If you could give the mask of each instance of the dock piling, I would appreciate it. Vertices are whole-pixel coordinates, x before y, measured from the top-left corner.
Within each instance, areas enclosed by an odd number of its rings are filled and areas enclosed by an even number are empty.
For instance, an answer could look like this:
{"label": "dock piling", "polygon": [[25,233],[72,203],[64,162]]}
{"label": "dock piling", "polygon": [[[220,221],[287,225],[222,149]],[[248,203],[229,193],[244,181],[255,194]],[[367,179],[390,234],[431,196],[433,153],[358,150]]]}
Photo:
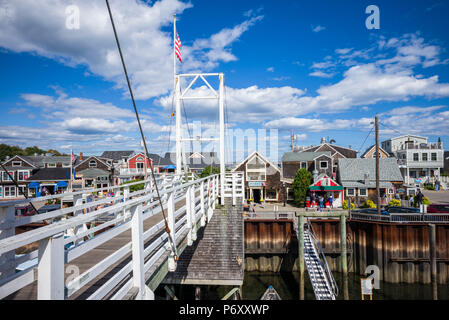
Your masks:
{"label": "dock piling", "polygon": [[304,267],[305,269],[304,262],[304,215],[300,215],[299,217],[298,228],[299,254],[299,265],[300,277],[299,281],[300,285],[300,295],[299,293],[300,300],[304,300]]}

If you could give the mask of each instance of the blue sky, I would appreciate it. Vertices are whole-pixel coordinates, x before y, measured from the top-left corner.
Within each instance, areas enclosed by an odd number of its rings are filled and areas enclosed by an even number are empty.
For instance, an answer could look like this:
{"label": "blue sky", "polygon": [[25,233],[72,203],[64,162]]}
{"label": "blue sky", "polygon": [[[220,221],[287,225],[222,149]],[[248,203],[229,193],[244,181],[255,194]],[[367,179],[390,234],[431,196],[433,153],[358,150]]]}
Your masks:
{"label": "blue sky", "polygon": [[[178,16],[177,28],[182,42],[183,63],[177,65],[181,72],[221,72],[225,73],[226,95],[230,131],[238,129],[278,129],[279,146],[278,155],[289,150],[289,130],[294,128],[297,145],[318,144],[321,137],[333,138],[340,145],[362,151],[375,141],[372,133],[362,145],[371,129],[373,117],[378,113],[381,123],[381,139],[402,134],[419,134],[435,142],[440,136],[444,145],[449,145],[449,38],[448,3],[444,1],[201,1],[124,1],[110,0],[112,9],[151,152],[162,153],[168,151],[168,136],[175,136],[170,130],[172,75],[172,17],[175,12]],[[0,2],[0,108],[0,142],[24,146],[36,145],[66,151],[72,147],[76,153],[98,154],[105,150],[138,150],[140,140],[104,1],[62,1],[7,0]],[[217,107],[209,103],[185,102],[185,109],[190,121],[201,121],[203,130],[217,128]],[[367,30],[365,8],[373,3],[380,8],[380,29]],[[80,29],[66,29],[66,7],[75,4],[80,10]],[[204,88],[194,86],[193,94],[199,93]]]}

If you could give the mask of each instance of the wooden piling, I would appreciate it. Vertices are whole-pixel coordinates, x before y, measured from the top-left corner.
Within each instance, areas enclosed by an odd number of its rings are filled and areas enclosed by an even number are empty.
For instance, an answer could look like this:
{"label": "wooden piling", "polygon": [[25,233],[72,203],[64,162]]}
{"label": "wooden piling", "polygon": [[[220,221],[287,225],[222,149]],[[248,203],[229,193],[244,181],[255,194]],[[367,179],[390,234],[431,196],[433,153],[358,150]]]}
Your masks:
{"label": "wooden piling", "polygon": [[429,252],[431,267],[431,275],[432,287],[433,299],[438,301],[437,273],[436,254],[436,228],[435,224],[429,224],[429,248],[430,248]]}
{"label": "wooden piling", "polygon": [[347,261],[346,235],[346,217],[344,213],[340,216],[340,230],[341,252],[341,259],[342,269],[344,284],[344,298],[345,300],[349,300],[348,286]]}
{"label": "wooden piling", "polygon": [[304,215],[301,215],[297,218],[299,219],[298,224],[298,237],[299,249],[298,247],[299,253],[299,265],[300,277],[299,281],[300,285],[300,300],[304,300],[304,268],[305,270],[304,261]]}

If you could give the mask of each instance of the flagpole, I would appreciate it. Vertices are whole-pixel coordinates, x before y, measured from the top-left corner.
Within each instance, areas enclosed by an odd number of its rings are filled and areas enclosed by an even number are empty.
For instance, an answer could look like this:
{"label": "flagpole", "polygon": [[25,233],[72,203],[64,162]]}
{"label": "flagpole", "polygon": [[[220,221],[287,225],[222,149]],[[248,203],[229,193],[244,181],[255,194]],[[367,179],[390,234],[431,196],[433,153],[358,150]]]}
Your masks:
{"label": "flagpole", "polygon": [[176,90],[176,56],[175,51],[176,33],[176,14],[174,14],[174,24],[173,43],[173,61],[174,79],[174,90]]}
{"label": "flagpole", "polygon": [[73,150],[71,147],[70,163],[70,192],[74,191],[73,190],[72,185],[73,178],[72,174],[73,166],[73,159],[72,161],[73,154]]}

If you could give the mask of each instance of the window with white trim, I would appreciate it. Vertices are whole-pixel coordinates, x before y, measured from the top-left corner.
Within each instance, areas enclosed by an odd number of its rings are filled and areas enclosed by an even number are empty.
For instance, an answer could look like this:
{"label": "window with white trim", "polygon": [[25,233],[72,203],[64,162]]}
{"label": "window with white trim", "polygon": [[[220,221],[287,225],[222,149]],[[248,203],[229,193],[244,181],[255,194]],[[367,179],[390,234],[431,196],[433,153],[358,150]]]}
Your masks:
{"label": "window with white trim", "polygon": [[12,161],[12,165],[13,167],[17,167],[22,165],[22,162],[20,161]]}
{"label": "window with white trim", "polygon": [[367,189],[365,188],[359,188],[359,196],[364,197],[365,197],[369,194],[367,194]]}
{"label": "window with white trim", "polygon": [[47,168],[56,168],[56,163],[47,163]]}
{"label": "window with white trim", "polygon": [[326,161],[320,161],[320,169],[327,169],[328,167],[328,162]]}
{"label": "window with white trim", "polygon": [[63,162],[62,167],[66,168],[70,167],[70,163],[64,163]]}
{"label": "window with white trim", "polygon": [[[2,180],[5,181],[12,181],[12,180],[8,174],[7,172],[3,171],[2,174]],[[13,177],[14,177],[14,172],[13,171],[11,172],[8,173]]]}
{"label": "window with white trim", "polygon": [[394,189],[393,188],[389,188],[388,190],[388,194],[391,194],[389,195],[394,194]]}
{"label": "window with white trim", "polygon": [[26,181],[28,179],[29,175],[29,171],[27,170],[19,170],[18,173],[18,181]]}
{"label": "window with white trim", "polygon": [[346,195],[349,196],[354,196],[355,194],[355,188],[347,188],[346,191]]}
{"label": "window with white trim", "polygon": [[0,198],[4,197],[3,196],[3,188],[4,187],[0,186]]}
{"label": "window with white trim", "polygon": [[261,158],[256,155],[255,154],[246,164],[246,180],[249,181],[265,181],[266,179],[266,163]]}
{"label": "window with white trim", "polygon": [[422,153],[422,161],[428,161],[428,153]]}
{"label": "window with white trim", "polygon": [[20,186],[19,185],[18,194],[16,195],[21,196],[24,194],[26,196],[28,196],[27,191],[27,190],[26,186]]}
{"label": "window with white trim", "polygon": [[4,197],[15,197],[16,195],[16,187],[14,186],[4,186]]}
{"label": "window with white trim", "polygon": [[431,161],[437,161],[437,153],[431,153]]}
{"label": "window with white trim", "polygon": [[90,160],[89,162],[89,166],[90,168],[97,167],[97,162],[94,160]]}
{"label": "window with white trim", "polygon": [[307,162],[301,162],[301,168],[307,169]]}

